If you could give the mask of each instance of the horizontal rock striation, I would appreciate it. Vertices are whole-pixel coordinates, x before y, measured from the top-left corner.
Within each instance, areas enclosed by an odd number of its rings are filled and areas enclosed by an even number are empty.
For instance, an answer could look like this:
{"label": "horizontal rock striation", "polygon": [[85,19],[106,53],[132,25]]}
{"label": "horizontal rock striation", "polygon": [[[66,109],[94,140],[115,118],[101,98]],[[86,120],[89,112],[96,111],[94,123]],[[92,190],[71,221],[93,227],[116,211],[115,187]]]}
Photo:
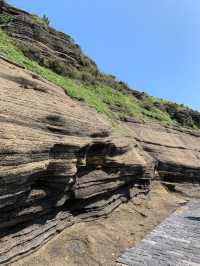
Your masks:
{"label": "horizontal rock striation", "polygon": [[2,60],[0,60],[0,161],[0,264],[8,264],[32,252],[40,247],[56,234],[74,223],[83,219],[90,220],[107,215],[122,203],[142,193],[148,193],[150,186],[150,181],[154,174],[154,160],[145,152],[137,141],[133,138],[128,139],[113,131],[110,123],[104,117],[82,103],[71,100],[61,88],[56,87],[45,81],[40,80],[36,76]]}
{"label": "horizontal rock striation", "polygon": [[111,123],[102,115],[80,102],[71,100],[63,90],[14,65],[0,59],[0,165],[0,264],[8,264],[30,253],[39,248],[56,234],[75,223],[84,220],[96,219],[100,217],[105,217],[121,204],[141,194],[147,194],[151,188],[151,179],[158,179],[171,190],[186,194],[188,196],[199,196],[200,169],[199,132],[173,128],[169,128],[156,124],[143,124],[129,120],[121,126],[125,128],[124,133],[116,129],[112,129]]}
{"label": "horizontal rock striation", "polygon": [[[84,55],[79,45],[75,43],[73,39],[68,35],[58,31],[48,26],[48,25],[43,19],[16,8],[6,4],[0,7],[0,15],[2,16],[2,20],[1,27],[11,36],[18,42],[20,48],[24,53],[27,56],[31,59],[52,70],[59,74],[65,75],[69,75],[77,70],[82,70],[86,69],[93,73],[98,72],[97,66],[91,59]],[[4,17],[7,17],[4,24]]]}
{"label": "horizontal rock striation", "polygon": [[186,194],[188,196],[199,196],[200,170],[199,132],[174,128],[169,128],[156,124],[142,124],[130,120],[123,124],[124,131],[113,129],[111,123],[102,115],[80,102],[71,100],[63,90],[14,65],[0,59],[0,201],[0,264],[8,264],[34,251],[39,248],[56,234],[75,223],[84,220],[90,220],[105,217],[121,204],[141,194],[147,194],[151,188],[151,179],[158,179],[171,190]]}
{"label": "horizontal rock striation", "polygon": [[175,190],[185,194],[188,196],[199,196],[200,188],[199,186],[200,182],[200,135],[199,131],[192,131],[184,129],[176,129],[164,127],[160,125],[156,124],[135,124],[129,122],[128,124],[130,128],[134,131],[134,136],[137,141],[142,145],[143,149],[155,159],[155,178],[157,178],[170,189],[175,191]]}
{"label": "horizontal rock striation", "polygon": [[[122,125],[126,130],[113,129],[111,124],[106,118],[84,104],[69,98],[62,89],[41,79],[36,75],[25,71],[17,66],[6,61],[1,58],[0,63],[0,233],[0,264],[9,264],[38,249],[59,232],[77,222],[105,217],[121,204],[141,194],[147,194],[151,188],[151,179],[157,179],[169,189],[193,197],[199,197],[200,187],[200,132],[177,128],[170,128],[151,123],[142,124],[133,118],[128,118]],[[67,75],[76,70],[84,70],[95,75],[98,71],[95,63],[85,56],[70,37],[49,27],[37,17],[7,5],[0,6],[0,15],[6,15],[6,23],[0,23],[4,30],[16,40],[25,54],[32,59],[60,74]],[[175,113],[172,107],[168,106],[167,112],[181,124],[186,125],[192,124],[186,113]],[[133,90],[132,94],[139,100],[144,100],[148,95]],[[199,126],[199,115],[194,111],[196,126]],[[160,110],[167,106],[159,106]]]}
{"label": "horizontal rock striation", "polygon": [[[95,62],[85,55],[80,48],[69,35],[65,34],[54,29],[49,25],[47,16],[45,21],[45,19],[16,8],[4,3],[0,3],[0,28],[4,30],[13,39],[19,50],[23,52],[25,56],[60,75],[75,79],[93,85],[99,85],[108,86],[127,95],[139,104],[142,108],[146,110],[145,115],[149,118],[153,118],[160,119],[157,113],[163,112],[161,113],[170,119],[172,124],[174,120],[180,126],[191,128],[200,128],[200,112],[191,109],[174,103],[157,99],[152,100],[146,93],[130,89],[127,84],[121,81],[118,81],[116,77],[111,75],[106,75],[100,72]],[[123,106],[109,106],[109,109],[113,112],[120,112],[124,113]],[[122,120],[133,119],[128,117],[120,116]],[[150,114],[148,111],[152,111],[155,115]]]}

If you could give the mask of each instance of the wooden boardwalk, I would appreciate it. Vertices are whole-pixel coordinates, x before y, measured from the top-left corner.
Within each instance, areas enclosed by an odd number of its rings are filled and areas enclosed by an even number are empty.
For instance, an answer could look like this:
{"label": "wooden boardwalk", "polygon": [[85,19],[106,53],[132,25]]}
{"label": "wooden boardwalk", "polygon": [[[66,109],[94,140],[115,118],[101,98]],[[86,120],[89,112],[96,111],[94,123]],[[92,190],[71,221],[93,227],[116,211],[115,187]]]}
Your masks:
{"label": "wooden boardwalk", "polygon": [[118,260],[120,263],[131,266],[200,266],[200,200],[194,200],[190,202],[190,203],[173,214],[157,227],[144,239],[135,247],[128,249]]}

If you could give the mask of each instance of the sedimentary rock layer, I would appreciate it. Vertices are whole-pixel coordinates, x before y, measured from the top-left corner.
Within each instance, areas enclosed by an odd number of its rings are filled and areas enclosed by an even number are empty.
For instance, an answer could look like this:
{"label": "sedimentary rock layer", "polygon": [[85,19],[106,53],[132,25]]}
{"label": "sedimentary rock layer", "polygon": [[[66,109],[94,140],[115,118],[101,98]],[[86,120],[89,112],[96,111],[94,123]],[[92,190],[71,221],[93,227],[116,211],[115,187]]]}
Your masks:
{"label": "sedimentary rock layer", "polygon": [[123,202],[142,193],[148,193],[150,180],[153,176],[154,165],[153,160],[141,147],[133,137],[129,139],[112,130],[111,124],[104,117],[82,103],[74,101],[67,96],[63,89],[56,87],[13,65],[1,60],[0,67],[0,158],[0,264],[9,263],[37,249],[54,235],[80,219],[93,219],[107,215]]}
{"label": "sedimentary rock layer", "polygon": [[145,151],[154,158],[155,162],[155,178],[157,178],[170,189],[175,191],[175,190],[185,194],[188,196],[199,196],[200,188],[199,189],[200,177],[200,135],[199,131],[193,131],[185,129],[164,127],[158,124],[142,124],[128,123],[128,125],[134,134],[134,138],[140,143]]}
{"label": "sedimentary rock layer", "polygon": [[156,124],[144,124],[128,122],[122,125],[126,130],[112,129],[111,123],[103,116],[84,104],[69,98],[62,89],[42,80],[36,76],[0,59],[0,201],[0,264],[8,264],[32,252],[40,247],[56,234],[74,223],[83,219],[90,220],[107,215],[124,202],[142,193],[149,193],[151,179],[158,179],[170,188],[191,196],[199,194],[200,164],[199,144],[200,136],[199,132],[169,128]]}
{"label": "sedimentary rock layer", "polygon": [[90,220],[107,215],[124,202],[142,193],[149,193],[151,179],[158,179],[170,188],[191,196],[199,194],[200,163],[199,144],[200,135],[198,132],[169,128],[156,124],[127,123],[121,126],[126,128],[123,132],[113,128],[106,118],[84,104],[70,99],[63,90],[1,59],[0,67],[0,172],[0,264],[8,264],[32,252],[40,247],[56,234],[74,223],[84,219]]}
{"label": "sedimentary rock layer", "polygon": [[0,14],[7,16],[8,23],[2,23],[1,27],[11,36],[16,39],[21,49],[28,57],[46,67],[53,70],[59,74],[68,75],[72,73],[75,70],[87,69],[93,71],[94,73],[98,71],[96,64],[82,52],[78,44],[76,44],[72,38],[68,35],[58,31],[48,26],[43,19],[16,8],[6,4],[0,7]]}
{"label": "sedimentary rock layer", "polygon": [[[112,75],[106,75],[100,72],[95,62],[85,55],[81,50],[80,46],[74,42],[70,36],[54,29],[49,25],[47,17],[42,18],[14,7],[2,1],[0,4],[0,28],[4,30],[9,36],[11,36],[18,48],[23,52],[25,56],[45,67],[52,70],[58,74],[89,83],[92,85],[99,84],[105,85],[113,88],[114,90],[122,92],[135,101],[139,101],[141,105],[147,112],[151,110],[153,113],[157,110],[155,114],[161,111],[163,115],[167,115],[178,124],[185,127],[195,128],[200,128],[200,113],[196,111],[171,102],[158,100],[154,102],[146,93],[130,89],[126,83],[119,81]],[[116,106],[110,106],[110,111],[123,112],[124,107]],[[133,120],[133,117],[123,117],[124,120]],[[151,116],[150,112],[147,117]]]}

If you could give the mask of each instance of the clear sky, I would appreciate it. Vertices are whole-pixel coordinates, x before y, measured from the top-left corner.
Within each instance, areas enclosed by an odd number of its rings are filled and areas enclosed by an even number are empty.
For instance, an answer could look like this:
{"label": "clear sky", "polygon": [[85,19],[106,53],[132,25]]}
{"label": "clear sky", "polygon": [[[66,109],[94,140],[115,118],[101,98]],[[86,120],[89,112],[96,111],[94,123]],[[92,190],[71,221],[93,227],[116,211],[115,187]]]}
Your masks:
{"label": "clear sky", "polygon": [[52,26],[72,36],[75,41],[80,45],[85,53],[95,60],[101,70],[106,73],[115,75],[120,79],[127,82],[132,87],[147,92],[151,95],[186,104],[200,111],[200,0],[59,0],[55,1],[51,0],[8,0],[9,3],[26,10],[39,15],[46,14],[50,19]]}

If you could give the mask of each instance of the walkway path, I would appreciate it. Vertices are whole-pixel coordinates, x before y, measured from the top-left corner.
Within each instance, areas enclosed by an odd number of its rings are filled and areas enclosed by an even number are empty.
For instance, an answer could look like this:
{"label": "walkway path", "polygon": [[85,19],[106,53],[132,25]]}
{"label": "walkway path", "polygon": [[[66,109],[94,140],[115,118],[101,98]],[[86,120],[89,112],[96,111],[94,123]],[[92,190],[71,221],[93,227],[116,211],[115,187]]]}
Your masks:
{"label": "walkway path", "polygon": [[168,218],[160,225],[153,230],[151,234],[144,239],[135,247],[128,249],[118,260],[118,262],[131,266],[200,266],[200,200],[194,200],[190,202],[190,203],[173,214]]}

